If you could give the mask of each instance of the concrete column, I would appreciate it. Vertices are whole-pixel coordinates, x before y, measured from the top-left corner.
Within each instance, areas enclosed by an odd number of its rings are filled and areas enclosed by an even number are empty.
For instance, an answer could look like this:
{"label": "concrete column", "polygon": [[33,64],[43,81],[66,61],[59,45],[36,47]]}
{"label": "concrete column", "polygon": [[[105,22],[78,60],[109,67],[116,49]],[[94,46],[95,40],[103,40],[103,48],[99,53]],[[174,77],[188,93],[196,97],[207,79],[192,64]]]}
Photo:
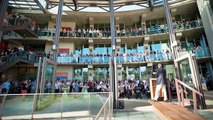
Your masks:
{"label": "concrete column", "polygon": [[89,54],[92,55],[93,54],[94,48],[93,39],[90,39],[88,40],[89,44],[89,51],[90,49]]}
{"label": "concrete column", "polygon": [[89,17],[89,22],[90,28],[94,29],[94,17]]}
{"label": "concrete column", "polygon": [[144,47],[145,51],[147,47],[148,49],[150,38],[150,36],[145,36],[144,39]]}
{"label": "concrete column", "polygon": [[197,3],[198,9],[200,13],[203,25],[206,35],[208,43],[210,47],[210,51],[212,56],[213,54],[213,47],[210,46],[213,46],[212,37],[213,39],[213,18],[208,7],[209,7],[209,1],[203,0],[197,0]]}
{"label": "concrete column", "polygon": [[116,39],[117,44],[116,45],[117,53],[120,54],[121,48],[121,39]]}
{"label": "concrete column", "polygon": [[118,64],[117,67],[118,79],[118,81],[122,80],[122,64]]}
{"label": "concrete column", "polygon": [[128,80],[129,77],[128,66],[126,66],[126,76]]}
{"label": "concrete column", "polygon": [[141,27],[144,31],[146,35],[147,34],[146,21],[147,17],[146,19],[146,14],[142,14],[141,17]]}
{"label": "concrete column", "polygon": [[120,29],[119,23],[120,25],[119,17],[116,17],[115,20],[115,25],[116,29],[117,29],[121,30]]}
{"label": "concrete column", "polygon": [[141,65],[137,66],[140,68],[138,69],[139,75],[139,80],[143,80],[140,78],[142,78],[141,73],[141,68],[140,70]]}
{"label": "concrete column", "polygon": [[93,81],[93,65],[88,65],[88,80]]}

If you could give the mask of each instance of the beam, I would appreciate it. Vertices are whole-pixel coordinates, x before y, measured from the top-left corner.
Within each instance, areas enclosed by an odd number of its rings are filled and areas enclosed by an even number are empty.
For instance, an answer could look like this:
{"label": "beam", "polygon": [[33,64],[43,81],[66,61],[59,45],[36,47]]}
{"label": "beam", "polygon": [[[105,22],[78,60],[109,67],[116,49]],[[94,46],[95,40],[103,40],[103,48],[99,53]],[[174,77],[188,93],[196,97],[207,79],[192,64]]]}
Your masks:
{"label": "beam", "polygon": [[39,1],[40,0],[34,0],[35,2],[35,4],[36,2],[39,7],[43,12],[43,13],[47,13],[46,9],[45,9]]}
{"label": "beam", "polygon": [[119,7],[113,10],[115,11],[121,8],[122,7],[124,6],[117,6]]}
{"label": "beam", "polygon": [[10,0],[1,0],[0,3],[0,43],[2,38],[3,33],[3,29],[2,31],[3,25],[5,14],[7,10],[8,2]]}
{"label": "beam", "polygon": [[77,0],[73,0],[74,5],[75,7],[75,11],[77,11],[78,7]]}
{"label": "beam", "polygon": [[98,7],[107,12],[111,12],[103,7]]}

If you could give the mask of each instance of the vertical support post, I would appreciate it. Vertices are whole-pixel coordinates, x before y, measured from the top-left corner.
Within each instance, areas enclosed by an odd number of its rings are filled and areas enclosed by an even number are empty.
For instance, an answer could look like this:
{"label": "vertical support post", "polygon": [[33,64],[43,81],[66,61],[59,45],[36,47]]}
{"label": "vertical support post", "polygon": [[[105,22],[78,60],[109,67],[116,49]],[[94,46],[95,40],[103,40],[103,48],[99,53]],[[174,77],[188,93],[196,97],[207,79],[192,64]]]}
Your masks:
{"label": "vertical support post", "polygon": [[7,9],[9,1],[10,0],[1,0],[0,3],[0,43],[3,35],[3,24],[5,13]]}
{"label": "vertical support post", "polygon": [[181,95],[182,107],[185,107],[184,100],[184,95],[182,87],[181,90]]}
{"label": "vertical support post", "polygon": [[104,112],[104,120],[107,120],[107,116],[106,107],[105,105]]}
{"label": "vertical support post", "polygon": [[178,80],[179,79],[175,79],[176,91],[178,99],[179,106],[180,104],[181,106],[180,94],[179,87],[178,83],[179,85]]}
{"label": "vertical support post", "polygon": [[37,75],[36,84],[37,82],[36,87],[36,93],[38,93],[39,87],[39,83],[41,74],[39,73],[41,73],[41,69],[42,59],[43,58],[39,57],[39,60],[38,67]]}
{"label": "vertical support post", "polygon": [[54,48],[53,56],[53,60],[55,63],[54,67],[53,76],[53,77],[55,81],[56,73],[57,63],[58,51],[59,39],[60,35],[61,21],[62,14],[63,8],[64,0],[60,0],[59,3],[58,9],[58,13],[56,19],[56,31],[54,41],[53,50]]}
{"label": "vertical support post", "polygon": [[3,98],[2,103],[0,114],[0,120],[2,118],[2,114],[4,109],[6,97],[7,95],[6,93]]}
{"label": "vertical support post", "polygon": [[113,98],[114,104],[116,109],[117,107],[117,102],[118,98],[117,91],[117,72],[116,57],[116,47],[115,32],[115,21],[114,10],[114,6],[113,1],[115,0],[111,0],[109,1],[110,11],[110,20],[111,36],[111,40],[112,54],[111,63],[112,61],[111,68],[112,72],[111,73],[112,78],[111,81],[113,84],[112,83]]}
{"label": "vertical support post", "polygon": [[45,86],[44,85],[46,84],[44,84],[46,80],[45,81],[46,69],[46,58],[43,58],[42,68],[42,72],[40,84],[40,93],[43,93],[44,92],[44,88]]}
{"label": "vertical support post", "polygon": [[90,113],[91,109],[90,111],[91,107],[90,108],[91,103],[91,93],[87,94],[89,95],[89,119],[90,120],[90,119],[92,116],[91,115],[91,111]]}
{"label": "vertical support post", "polygon": [[193,102],[194,110],[194,114],[197,114],[197,99],[196,94],[193,90]]}
{"label": "vertical support post", "polygon": [[37,83],[36,86],[36,90],[34,95],[33,104],[33,109],[31,119],[33,119],[33,117],[36,107],[37,100],[38,94],[37,95],[39,88],[39,83],[41,74],[39,73],[41,73],[41,69],[42,59],[43,58],[39,57],[39,61],[38,66],[37,76],[36,83]]}
{"label": "vertical support post", "polygon": [[[173,55],[174,60],[178,58],[177,43],[174,31],[173,30],[171,15],[169,7],[167,0],[163,0],[164,11],[166,16],[167,23],[168,25],[169,37],[171,48]],[[178,69],[178,65],[175,61],[174,63],[175,67],[176,77],[180,78]]]}
{"label": "vertical support post", "polygon": [[112,113],[111,108],[111,96],[112,98],[111,93],[110,91],[109,96],[109,120],[111,120],[111,111]]}
{"label": "vertical support post", "polygon": [[167,0],[163,0],[164,11],[165,13],[168,26],[169,36],[171,46],[173,55],[174,55],[174,59],[178,58],[177,57],[176,45],[177,45],[174,31],[173,30],[172,22],[171,15]]}

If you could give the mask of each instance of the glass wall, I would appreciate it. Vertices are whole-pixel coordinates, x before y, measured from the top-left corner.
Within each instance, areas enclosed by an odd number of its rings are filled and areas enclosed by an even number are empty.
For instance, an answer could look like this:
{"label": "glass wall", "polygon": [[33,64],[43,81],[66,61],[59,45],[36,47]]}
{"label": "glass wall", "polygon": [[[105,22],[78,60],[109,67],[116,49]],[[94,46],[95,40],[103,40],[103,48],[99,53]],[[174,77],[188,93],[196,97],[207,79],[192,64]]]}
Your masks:
{"label": "glass wall", "polygon": [[98,55],[103,54],[101,55],[111,54],[112,53],[111,49],[111,45],[107,44],[95,44],[94,46],[94,50],[93,54],[95,55],[100,54]]}
{"label": "glass wall", "polygon": [[178,63],[179,67],[179,69],[180,77],[183,82],[192,86],[195,86],[193,84],[191,70],[190,71],[189,61],[190,60],[187,59],[183,60]]}
{"label": "glass wall", "polygon": [[134,54],[138,53],[137,48],[137,44],[133,44],[135,45],[127,45],[127,54]]}
{"label": "glass wall", "polygon": [[73,79],[76,80],[78,80],[82,81],[83,80],[82,73],[82,68],[74,68],[74,75]]}
{"label": "glass wall", "polygon": [[140,78],[141,76],[140,80],[148,80],[149,78],[147,70],[147,67],[145,66],[141,66],[140,69]]}
{"label": "glass wall", "polygon": [[174,80],[175,74],[175,68],[173,64],[166,64],[168,65],[164,65],[164,67],[166,70],[166,76],[170,81]]}
{"label": "glass wall", "polygon": [[46,71],[44,84],[45,86],[44,92],[47,93],[51,93],[52,91],[51,87],[53,83],[53,75],[54,65],[50,64],[47,63],[46,66]]}
{"label": "glass wall", "polygon": [[84,82],[85,81],[89,80],[88,79],[88,68],[82,68],[83,73],[82,74]]}
{"label": "glass wall", "polygon": [[109,67],[103,67],[99,68],[94,68],[93,70],[94,74],[93,79],[95,81],[100,81],[100,80],[104,81],[108,81],[109,79]]}
{"label": "glass wall", "polygon": [[128,79],[133,80],[139,80],[139,68],[137,67],[129,67],[128,70]]}
{"label": "glass wall", "polygon": [[139,43],[138,46],[138,52],[140,53],[144,53],[145,52],[143,43]]}
{"label": "glass wall", "polygon": [[90,51],[89,49],[89,45],[83,45],[82,54],[85,55],[89,55]]}
{"label": "glass wall", "polygon": [[80,55],[78,56],[82,55],[82,46],[75,46],[75,52],[74,50],[75,55]]}

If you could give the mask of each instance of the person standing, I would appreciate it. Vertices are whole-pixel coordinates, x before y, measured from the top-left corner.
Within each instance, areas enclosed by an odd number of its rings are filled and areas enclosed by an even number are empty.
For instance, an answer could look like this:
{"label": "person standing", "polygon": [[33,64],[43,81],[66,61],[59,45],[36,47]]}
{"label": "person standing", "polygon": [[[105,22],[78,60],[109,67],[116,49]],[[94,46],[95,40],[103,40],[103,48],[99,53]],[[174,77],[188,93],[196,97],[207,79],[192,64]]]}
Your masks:
{"label": "person standing", "polygon": [[207,83],[207,80],[203,77],[201,78],[202,88],[203,90],[208,91],[206,83]]}
{"label": "person standing", "polygon": [[157,74],[157,78],[156,89],[155,94],[154,101],[157,101],[159,97],[160,93],[161,88],[163,93],[164,98],[164,102],[165,101],[169,100],[167,99],[166,84],[166,71],[162,66],[162,64],[158,64]]}

